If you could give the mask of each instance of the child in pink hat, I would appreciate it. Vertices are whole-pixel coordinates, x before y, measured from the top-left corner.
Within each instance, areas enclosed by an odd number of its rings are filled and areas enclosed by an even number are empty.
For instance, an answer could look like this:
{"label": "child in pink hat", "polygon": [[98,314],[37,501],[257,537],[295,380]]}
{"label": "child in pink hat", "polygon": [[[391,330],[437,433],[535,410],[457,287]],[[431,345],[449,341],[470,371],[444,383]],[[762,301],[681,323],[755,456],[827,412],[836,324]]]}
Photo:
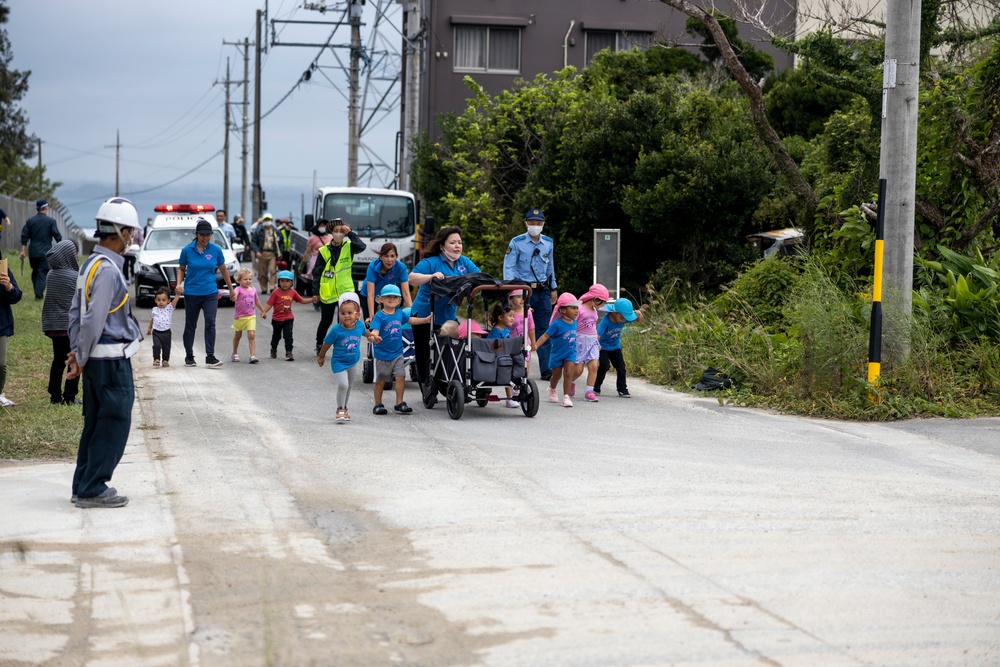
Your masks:
{"label": "child in pink hat", "polygon": [[559,403],[556,390],[560,377],[562,378],[564,393],[561,404],[565,407],[573,407],[570,392],[575,369],[577,348],[576,341],[577,332],[576,319],[580,302],[569,292],[559,295],[554,312],[559,316],[551,322],[546,332],[536,340],[538,346],[544,345],[547,340],[552,342],[549,360],[549,364],[552,374],[548,391],[548,400],[553,403]]}
{"label": "child in pink hat", "polygon": [[600,354],[600,348],[597,324],[599,318],[598,309],[608,302],[610,296],[606,287],[600,284],[593,284],[580,299],[581,303],[577,317],[576,360],[574,372],[574,381],[571,385],[570,396],[575,394],[575,380],[582,376],[585,368],[587,372],[587,382],[584,398],[590,402],[596,402],[600,400],[594,390],[595,381],[598,370]]}

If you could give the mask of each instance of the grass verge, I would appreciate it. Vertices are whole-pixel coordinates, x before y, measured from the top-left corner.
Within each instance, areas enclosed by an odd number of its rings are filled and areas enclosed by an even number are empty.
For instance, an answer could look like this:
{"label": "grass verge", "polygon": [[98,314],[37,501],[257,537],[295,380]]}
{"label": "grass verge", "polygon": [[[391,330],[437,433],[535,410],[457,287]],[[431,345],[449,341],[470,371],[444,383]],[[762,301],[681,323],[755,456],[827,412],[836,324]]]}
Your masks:
{"label": "grass verge", "polygon": [[17,404],[11,408],[0,408],[0,459],[28,460],[33,459],[71,459],[75,457],[82,425],[82,415],[79,406],[51,405],[47,388],[52,356],[52,346],[49,338],[41,332],[41,301],[35,300],[32,294],[29,269],[25,269],[22,275],[14,275],[25,294],[21,301],[13,306],[15,335],[10,338],[8,348],[8,372],[4,394]]}

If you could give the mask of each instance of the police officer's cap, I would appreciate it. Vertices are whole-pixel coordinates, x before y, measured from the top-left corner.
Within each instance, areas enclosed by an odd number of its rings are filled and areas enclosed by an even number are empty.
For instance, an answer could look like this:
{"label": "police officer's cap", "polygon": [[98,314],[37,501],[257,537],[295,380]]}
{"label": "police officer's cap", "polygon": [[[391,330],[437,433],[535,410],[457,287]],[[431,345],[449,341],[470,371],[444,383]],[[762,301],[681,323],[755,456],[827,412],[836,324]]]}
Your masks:
{"label": "police officer's cap", "polygon": [[199,219],[196,225],[195,231],[196,235],[205,234],[212,234],[213,230],[211,224],[207,220],[203,219]]}
{"label": "police officer's cap", "polygon": [[533,208],[528,211],[525,216],[525,220],[530,221],[544,221],[545,219],[544,215],[541,210],[537,208]]}

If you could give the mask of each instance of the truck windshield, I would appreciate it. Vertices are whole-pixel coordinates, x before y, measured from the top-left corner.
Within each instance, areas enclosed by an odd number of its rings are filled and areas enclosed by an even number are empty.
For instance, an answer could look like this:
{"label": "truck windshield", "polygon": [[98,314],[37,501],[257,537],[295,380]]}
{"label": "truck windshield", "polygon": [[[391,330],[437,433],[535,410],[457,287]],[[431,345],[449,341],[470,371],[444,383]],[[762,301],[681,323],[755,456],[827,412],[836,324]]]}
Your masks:
{"label": "truck windshield", "polygon": [[326,195],[323,201],[323,209],[320,218],[331,220],[337,218],[344,218],[355,232],[362,236],[378,238],[401,238],[411,236],[415,233],[415,215],[413,199],[404,196],[349,193],[332,193]]}

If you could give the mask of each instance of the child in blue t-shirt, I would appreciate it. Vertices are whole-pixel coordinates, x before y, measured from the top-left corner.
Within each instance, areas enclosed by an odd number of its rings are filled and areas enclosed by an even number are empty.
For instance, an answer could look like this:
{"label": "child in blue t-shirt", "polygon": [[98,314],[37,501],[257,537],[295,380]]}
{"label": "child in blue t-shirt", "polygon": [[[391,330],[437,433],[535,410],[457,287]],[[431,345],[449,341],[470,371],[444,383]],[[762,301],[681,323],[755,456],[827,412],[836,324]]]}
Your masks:
{"label": "child in blue t-shirt", "polygon": [[620,337],[626,324],[637,321],[641,323],[644,318],[641,310],[635,310],[631,301],[626,298],[622,298],[606,305],[604,309],[608,313],[597,326],[600,348],[599,364],[594,387],[595,394],[600,394],[601,387],[609,367],[613,365],[617,373],[617,390],[620,397],[630,398],[626,378],[626,369],[620,343]]}
{"label": "child in blue t-shirt", "polygon": [[339,324],[330,328],[323,341],[317,360],[318,366],[323,367],[327,352],[331,351],[331,367],[337,386],[337,406],[335,422],[341,424],[350,421],[347,405],[355,374],[356,365],[360,359],[361,337],[372,340],[371,334],[367,333],[363,323],[358,324],[361,317],[360,297],[354,292],[347,292],[340,295],[338,302]]}
{"label": "child in blue t-shirt", "polygon": [[385,383],[394,379],[396,397],[395,412],[401,414],[410,414],[412,410],[403,399],[405,384],[405,366],[402,330],[405,324],[425,324],[430,322],[430,317],[420,317],[410,316],[409,309],[399,309],[402,298],[400,287],[390,284],[383,287],[380,292],[380,301],[382,309],[375,314],[371,321],[370,339],[374,344],[375,370],[373,390],[375,405],[372,412],[376,415],[386,415],[388,411],[381,401]]}
{"label": "child in blue t-shirt", "polygon": [[[490,330],[486,337],[488,339],[504,339],[512,337],[511,327],[513,326],[515,319],[515,315],[510,305],[503,302],[495,302],[491,309],[489,317]],[[505,406],[509,408],[516,408],[520,407],[520,403],[513,399],[513,391],[511,387],[507,387]]]}
{"label": "child in blue t-shirt", "polygon": [[553,313],[553,317],[546,332],[536,340],[536,347],[540,347],[547,341],[551,340],[549,359],[549,367],[552,371],[548,393],[548,400],[553,403],[559,403],[556,388],[561,376],[563,380],[563,393],[562,406],[567,407],[574,407],[569,394],[575,370],[576,356],[576,319],[581,303],[569,292],[560,295]]}

